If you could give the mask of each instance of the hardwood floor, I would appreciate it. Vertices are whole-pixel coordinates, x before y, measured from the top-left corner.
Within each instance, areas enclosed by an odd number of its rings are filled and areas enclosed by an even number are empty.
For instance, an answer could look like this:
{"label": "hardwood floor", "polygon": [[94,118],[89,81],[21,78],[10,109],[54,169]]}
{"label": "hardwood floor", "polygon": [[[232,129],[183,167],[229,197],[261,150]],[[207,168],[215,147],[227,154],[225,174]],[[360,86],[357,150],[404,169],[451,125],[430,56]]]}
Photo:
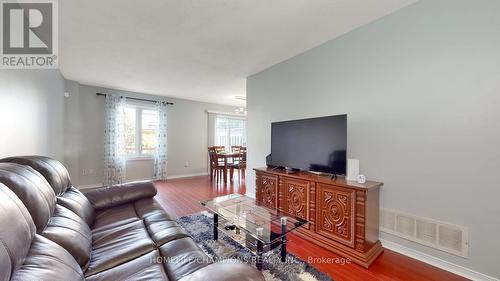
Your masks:
{"label": "hardwood floor", "polygon": [[[434,280],[439,281],[468,280],[464,278],[416,260],[386,249],[368,270],[353,263],[322,263],[321,259],[339,260],[340,256],[293,235],[289,235],[288,250],[305,261],[312,259],[312,263],[317,269],[330,275],[333,280],[340,281],[403,280],[407,281]],[[198,203],[203,200],[231,193],[245,193],[246,187],[244,181],[239,182],[236,176],[234,180],[226,184],[211,182],[208,176],[196,177],[170,180],[156,183],[158,191],[157,199],[167,212],[174,217],[178,217],[206,210]]]}

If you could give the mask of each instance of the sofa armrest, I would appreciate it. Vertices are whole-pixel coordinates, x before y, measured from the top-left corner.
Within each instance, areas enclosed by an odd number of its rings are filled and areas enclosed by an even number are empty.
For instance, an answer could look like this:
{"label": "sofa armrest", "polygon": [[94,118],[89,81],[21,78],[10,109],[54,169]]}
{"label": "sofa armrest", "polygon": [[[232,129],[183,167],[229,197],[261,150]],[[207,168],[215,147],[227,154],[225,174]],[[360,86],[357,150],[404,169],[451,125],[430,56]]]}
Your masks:
{"label": "sofa armrest", "polygon": [[238,261],[226,261],[222,263],[214,263],[200,269],[180,279],[179,281],[210,281],[214,280],[223,281],[265,281],[263,274],[254,267],[248,264],[242,263]]}
{"label": "sofa armrest", "polygon": [[139,181],[137,182],[133,182],[110,186],[106,186],[83,192],[96,210],[104,209],[139,200],[140,199],[153,197],[158,193],[152,181]]}

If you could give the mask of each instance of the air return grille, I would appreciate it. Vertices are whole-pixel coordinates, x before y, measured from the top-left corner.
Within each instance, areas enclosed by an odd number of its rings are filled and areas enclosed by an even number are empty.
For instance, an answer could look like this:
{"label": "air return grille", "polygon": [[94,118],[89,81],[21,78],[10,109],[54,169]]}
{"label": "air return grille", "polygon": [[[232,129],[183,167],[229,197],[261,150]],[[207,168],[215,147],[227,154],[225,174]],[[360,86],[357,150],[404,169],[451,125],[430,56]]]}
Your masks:
{"label": "air return grille", "polygon": [[387,233],[394,235],[440,250],[463,257],[468,257],[468,233],[467,228],[426,218],[419,217],[392,210],[385,209],[381,209],[380,214],[380,230]]}

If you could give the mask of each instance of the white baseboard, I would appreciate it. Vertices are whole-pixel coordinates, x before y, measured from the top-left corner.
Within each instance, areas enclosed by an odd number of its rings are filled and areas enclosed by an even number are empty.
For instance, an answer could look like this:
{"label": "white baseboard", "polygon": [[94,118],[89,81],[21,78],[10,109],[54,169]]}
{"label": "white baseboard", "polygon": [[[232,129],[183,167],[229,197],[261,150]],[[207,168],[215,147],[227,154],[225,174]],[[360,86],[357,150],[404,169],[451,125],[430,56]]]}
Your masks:
{"label": "white baseboard", "polygon": [[147,177],[149,178],[144,178],[132,179],[128,179],[123,182],[125,183],[139,181],[153,181],[156,179],[152,177]]}
{"label": "white baseboard", "polygon": [[183,178],[199,176],[205,176],[210,175],[206,172],[204,173],[199,173],[187,174],[179,175],[167,176],[167,180],[170,179],[174,179]]}
{"label": "white baseboard", "polygon": [[383,247],[406,256],[410,257],[442,269],[453,273],[472,280],[483,281],[500,281],[499,279],[487,275],[473,270],[441,259],[421,252],[407,247],[394,242],[383,239],[380,239]]}

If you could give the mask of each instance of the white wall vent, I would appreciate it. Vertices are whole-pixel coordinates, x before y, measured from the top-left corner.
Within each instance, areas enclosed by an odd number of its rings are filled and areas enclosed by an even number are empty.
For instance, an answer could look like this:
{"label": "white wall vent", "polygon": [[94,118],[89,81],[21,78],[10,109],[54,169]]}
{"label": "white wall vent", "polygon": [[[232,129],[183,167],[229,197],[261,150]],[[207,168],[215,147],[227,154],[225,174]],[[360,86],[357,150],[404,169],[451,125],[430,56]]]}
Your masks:
{"label": "white wall vent", "polygon": [[400,214],[396,215],[396,232],[409,237],[413,237],[415,234],[415,224],[416,220],[412,217],[404,215]]}
{"label": "white wall vent", "polygon": [[392,210],[384,209],[380,209],[380,231],[388,233],[412,241],[440,250],[463,257],[468,257],[468,231],[466,227],[451,224],[427,218],[419,217]]}
{"label": "white wall vent", "polygon": [[391,231],[395,231],[396,219],[396,214],[393,212],[386,212],[381,210],[380,215],[380,225],[381,227]]}

